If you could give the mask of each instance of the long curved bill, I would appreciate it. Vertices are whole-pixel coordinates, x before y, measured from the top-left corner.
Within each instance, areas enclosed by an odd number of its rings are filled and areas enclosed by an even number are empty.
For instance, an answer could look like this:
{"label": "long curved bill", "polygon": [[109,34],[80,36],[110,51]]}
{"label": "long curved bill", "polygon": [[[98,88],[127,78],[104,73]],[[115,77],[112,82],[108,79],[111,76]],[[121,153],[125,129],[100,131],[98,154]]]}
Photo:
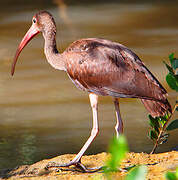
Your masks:
{"label": "long curved bill", "polygon": [[16,51],[16,52],[13,62],[11,70],[11,75],[13,76],[15,69],[15,67],[18,57],[23,49],[28,43],[32,38],[40,32],[36,27],[37,26],[32,25],[28,31],[25,35],[18,47]]}

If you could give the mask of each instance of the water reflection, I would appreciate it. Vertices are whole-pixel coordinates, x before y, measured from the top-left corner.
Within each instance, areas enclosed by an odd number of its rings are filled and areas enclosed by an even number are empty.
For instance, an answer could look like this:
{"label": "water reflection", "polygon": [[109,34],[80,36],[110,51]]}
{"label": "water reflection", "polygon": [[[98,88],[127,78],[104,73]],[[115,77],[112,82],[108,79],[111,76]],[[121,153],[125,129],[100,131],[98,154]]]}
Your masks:
{"label": "water reflection", "polygon": [[[32,3],[29,7],[23,3],[18,5],[23,8],[17,12],[18,7],[15,5],[13,11],[1,10],[0,33],[0,123],[0,168],[9,168],[20,164],[29,163],[42,159],[65,153],[77,153],[88,137],[90,133],[92,116],[87,94],[76,89],[64,72],[60,72],[55,70],[50,67],[45,59],[43,52],[43,47],[44,41],[40,34],[25,48],[20,57],[14,78],[10,77],[10,66],[16,49],[18,44],[25,33],[31,25],[31,18],[38,8],[49,10],[54,16],[56,20],[58,32],[57,36],[58,48],[62,51],[74,40],[85,37],[101,37],[122,43],[128,46],[138,54],[148,67],[168,90],[170,95],[169,99],[172,104],[176,96],[167,86],[164,79],[166,72],[161,60],[165,60],[170,52],[176,52],[178,41],[177,36],[178,32],[177,13],[178,7],[171,3],[154,5],[149,3],[141,4],[121,4],[117,3],[109,4],[92,4],[85,5],[67,6],[67,15],[73,26],[68,26],[63,19],[59,17],[57,6],[56,8],[50,4],[38,4],[36,8]],[[137,152],[150,152],[153,143],[146,138],[148,125],[147,120],[147,113],[142,104],[137,99],[125,99],[121,101],[121,111],[125,127],[125,132],[129,142],[130,150]],[[100,133],[92,145],[86,153],[97,153],[106,150],[108,142],[114,133],[115,118],[114,107],[110,97],[100,98],[99,111]],[[177,145],[177,132],[172,132],[168,143],[162,146],[157,150],[162,151],[166,151]]]}
{"label": "water reflection", "polygon": [[23,134],[22,138],[22,142],[19,144],[19,148],[18,151],[21,158],[21,163],[24,164],[31,164],[35,161],[37,152],[36,141],[36,137],[32,134]]}

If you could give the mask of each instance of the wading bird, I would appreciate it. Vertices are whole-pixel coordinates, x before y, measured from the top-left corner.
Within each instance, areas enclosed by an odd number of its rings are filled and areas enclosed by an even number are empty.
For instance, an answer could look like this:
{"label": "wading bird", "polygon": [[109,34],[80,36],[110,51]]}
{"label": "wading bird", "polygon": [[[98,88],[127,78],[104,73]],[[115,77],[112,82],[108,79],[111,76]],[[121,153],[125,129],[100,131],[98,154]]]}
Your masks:
{"label": "wading bird", "polygon": [[57,165],[55,167],[67,167],[71,165],[75,165],[87,172],[88,168],[81,164],[81,158],[98,133],[98,118],[97,114],[98,102],[98,96],[112,96],[114,102],[117,122],[115,128],[117,137],[123,132],[123,125],[119,109],[119,98],[139,98],[142,102],[147,110],[153,117],[158,116],[163,116],[167,111],[172,112],[171,107],[166,97],[167,92],[154,76],[146,67],[144,64],[136,54],[126,47],[118,43],[103,39],[95,38],[91,38],[81,39],[74,42],[61,54],[58,52],[56,44],[56,27],[55,22],[51,14],[46,11],[41,11],[33,16],[32,21],[32,25],[20,43],[15,55],[11,73],[13,75],[15,70],[15,66],[19,55],[22,50],[31,39],[36,35],[41,32],[45,41],[44,50],[47,60],[52,67],[56,69],[65,71],[77,88],[88,92],[93,114],[93,127],[89,138],[80,151],[71,162],[65,164]]}

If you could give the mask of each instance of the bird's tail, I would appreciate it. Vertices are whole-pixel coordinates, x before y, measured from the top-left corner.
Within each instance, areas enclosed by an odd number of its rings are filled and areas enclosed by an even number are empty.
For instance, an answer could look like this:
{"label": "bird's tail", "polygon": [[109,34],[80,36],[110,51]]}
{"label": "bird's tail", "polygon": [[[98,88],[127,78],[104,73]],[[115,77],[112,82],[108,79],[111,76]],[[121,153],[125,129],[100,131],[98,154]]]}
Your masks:
{"label": "bird's tail", "polygon": [[164,114],[169,111],[171,113],[172,113],[172,109],[170,104],[169,103],[167,99],[166,98],[164,102],[163,102],[151,100],[143,99],[141,99],[141,100],[145,107],[151,115],[151,116],[155,117],[162,116],[166,115]]}

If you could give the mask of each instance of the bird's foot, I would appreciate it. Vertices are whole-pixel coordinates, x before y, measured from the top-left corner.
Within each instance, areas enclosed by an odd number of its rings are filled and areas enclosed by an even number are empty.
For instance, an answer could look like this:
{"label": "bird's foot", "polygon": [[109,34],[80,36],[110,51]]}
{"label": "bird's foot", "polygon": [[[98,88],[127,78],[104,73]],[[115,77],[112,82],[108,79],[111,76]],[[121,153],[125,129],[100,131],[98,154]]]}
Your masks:
{"label": "bird's foot", "polygon": [[[53,168],[55,168],[57,172],[58,171],[62,170],[65,171],[77,171],[87,173],[91,173],[96,172],[102,170],[102,165],[101,167],[89,168],[88,168],[85,166],[79,161],[75,162],[71,161],[71,162],[63,164],[58,164],[54,162],[49,163],[46,167],[46,169]],[[72,165],[76,167],[75,169],[64,169],[64,167],[68,167],[72,166]]]}

